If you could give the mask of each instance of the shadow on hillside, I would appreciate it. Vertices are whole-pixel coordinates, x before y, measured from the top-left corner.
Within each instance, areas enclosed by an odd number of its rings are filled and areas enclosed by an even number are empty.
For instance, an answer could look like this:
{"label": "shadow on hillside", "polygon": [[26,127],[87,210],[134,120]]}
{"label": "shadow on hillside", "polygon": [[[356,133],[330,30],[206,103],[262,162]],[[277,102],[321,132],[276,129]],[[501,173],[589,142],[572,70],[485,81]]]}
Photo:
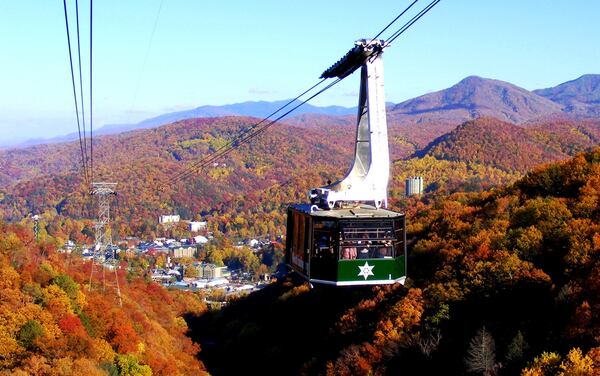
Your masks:
{"label": "shadow on hillside", "polygon": [[321,287],[311,290],[288,282],[282,283],[275,283],[242,299],[233,303],[219,311],[210,311],[198,317],[187,317],[191,338],[201,345],[200,359],[204,362],[209,372],[214,375],[242,375],[297,374],[303,370],[310,374],[312,370],[324,370],[322,360],[334,358],[347,341],[333,333],[332,329],[346,310],[354,306],[361,300],[373,295],[373,288],[341,288]]}

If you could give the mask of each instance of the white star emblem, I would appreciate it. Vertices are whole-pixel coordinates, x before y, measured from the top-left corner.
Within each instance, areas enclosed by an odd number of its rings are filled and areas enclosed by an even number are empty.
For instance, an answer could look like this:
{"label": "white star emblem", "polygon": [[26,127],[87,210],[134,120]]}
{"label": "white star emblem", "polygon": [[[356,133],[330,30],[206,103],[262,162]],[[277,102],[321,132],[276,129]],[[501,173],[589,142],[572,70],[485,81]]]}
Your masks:
{"label": "white star emblem", "polygon": [[358,267],[360,271],[358,275],[359,276],[364,276],[364,278],[366,281],[369,276],[374,276],[374,274],[372,271],[374,267],[374,265],[370,266],[367,261],[363,266],[358,266]]}

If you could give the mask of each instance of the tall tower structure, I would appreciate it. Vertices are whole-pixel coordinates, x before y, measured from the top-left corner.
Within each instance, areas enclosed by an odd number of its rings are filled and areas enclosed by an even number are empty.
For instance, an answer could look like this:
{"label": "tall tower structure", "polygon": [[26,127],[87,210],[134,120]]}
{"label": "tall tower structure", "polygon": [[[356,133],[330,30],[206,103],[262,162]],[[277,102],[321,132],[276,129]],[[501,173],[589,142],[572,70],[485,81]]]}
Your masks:
{"label": "tall tower structure", "polygon": [[115,190],[117,183],[97,182],[92,184],[92,190],[91,194],[95,196],[97,200],[98,214],[98,218],[94,226],[95,230],[95,251],[105,251],[108,245],[112,245],[112,237],[109,230],[108,232],[110,221],[110,197],[116,195]]}
{"label": "tall tower structure", "polygon": [[[92,287],[92,279],[95,267],[99,264],[102,266],[103,276],[106,265],[106,253],[109,246],[112,250],[112,237],[110,231],[110,203],[111,197],[117,194],[115,190],[117,183],[105,182],[94,182],[92,186],[91,194],[96,197],[97,201],[98,214],[98,218],[94,226],[95,232],[95,243],[90,276],[90,290]],[[119,304],[122,305],[120,289],[118,279],[116,257],[113,250],[112,258],[115,277],[117,294],[119,299]]]}
{"label": "tall tower structure", "polygon": [[409,197],[413,195],[419,195],[423,194],[424,189],[423,184],[423,177],[419,176],[415,176],[413,177],[409,177],[406,179],[405,188],[405,197]]}
{"label": "tall tower structure", "polygon": [[35,214],[37,215],[33,215],[32,218],[34,222],[34,234],[36,242],[40,241],[39,240],[39,215]]}

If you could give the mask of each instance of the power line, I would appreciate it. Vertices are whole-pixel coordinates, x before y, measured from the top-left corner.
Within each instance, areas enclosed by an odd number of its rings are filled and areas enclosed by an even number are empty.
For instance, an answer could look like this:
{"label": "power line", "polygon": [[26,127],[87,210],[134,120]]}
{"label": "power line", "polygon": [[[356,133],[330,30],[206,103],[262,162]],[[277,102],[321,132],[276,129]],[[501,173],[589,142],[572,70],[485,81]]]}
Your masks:
{"label": "power line", "polygon": [[88,185],[89,183],[88,174],[86,161],[82,138],[81,131],[81,127],[79,115],[79,108],[77,100],[75,80],[71,47],[71,46],[68,17],[66,0],[63,0],[64,10],[65,22],[67,37],[69,57],[71,77],[72,81],[72,86],[76,117],[78,129],[78,133],[80,148],[82,164],[84,175],[84,179]]}
{"label": "power line", "polygon": [[89,88],[90,102],[89,106],[90,118],[90,148],[91,180],[93,183],[94,179],[93,149],[93,89],[92,85],[93,81],[93,63],[93,52],[93,26],[93,0],[90,0],[90,34],[89,43],[90,47],[89,62]]}
{"label": "power line", "polygon": [[[80,34],[79,19],[79,13],[78,0],[75,0],[76,24],[78,63],[79,76],[81,113],[82,115],[83,140],[84,156],[86,160],[86,166],[89,160],[87,145],[85,112],[84,107],[84,101],[82,73],[81,54]],[[92,171],[88,171],[88,178],[90,175]]]}

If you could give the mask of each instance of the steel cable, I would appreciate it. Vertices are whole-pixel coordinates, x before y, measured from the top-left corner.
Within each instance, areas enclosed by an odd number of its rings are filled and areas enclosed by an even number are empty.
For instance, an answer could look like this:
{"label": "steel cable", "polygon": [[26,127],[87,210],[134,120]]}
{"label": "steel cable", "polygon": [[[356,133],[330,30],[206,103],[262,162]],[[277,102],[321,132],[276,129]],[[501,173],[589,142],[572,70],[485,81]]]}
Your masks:
{"label": "steel cable", "polygon": [[[197,170],[197,166],[204,164],[206,160],[211,159],[216,153],[220,153],[224,149],[230,147],[236,143],[240,139],[245,135],[258,127],[265,122],[270,118],[278,113],[314,89],[322,84],[326,79],[322,79],[302,93],[295,97],[260,121],[245,129],[240,132],[231,140],[224,145],[218,148],[210,155],[194,163],[193,163],[191,167],[186,168],[186,170]],[[179,173],[172,177],[172,179],[178,179],[182,175],[187,175],[189,171],[184,171]]]}
{"label": "steel cable", "polygon": [[63,0],[65,21],[67,36],[68,47],[70,67],[73,95],[75,106],[75,110],[78,129],[78,133],[80,148],[82,165],[84,176],[84,181],[89,185],[88,171],[86,161],[84,148],[82,139],[81,128],[81,124],[79,114],[79,107],[77,99],[77,96],[73,63],[71,45],[69,26],[67,8],[66,0]]}
{"label": "steel cable", "polygon": [[[280,120],[318,95],[319,95],[341,81],[344,78],[337,78],[336,80],[310,97],[277,118],[262,126],[266,121],[280,111],[321,84],[326,79],[323,79],[301,94],[281,107],[273,113],[250,127],[243,130],[232,139],[225,144],[218,148],[211,154],[195,162],[190,166],[170,178],[168,182],[162,184],[174,183],[181,181],[206,168],[212,163],[228,154],[233,150],[246,143],[250,140],[260,135]],[[389,40],[385,42],[385,48],[403,33],[442,0],[434,0],[389,37]],[[418,0],[415,0],[405,9],[377,34],[373,39],[377,38],[402,17]]]}
{"label": "steel cable", "polygon": [[78,0],[75,0],[76,24],[77,47],[79,76],[80,94],[81,116],[83,132],[83,143],[84,155],[88,169],[88,178],[91,174],[89,167],[89,160],[87,144],[86,129],[86,120],[84,106],[83,82],[82,75],[81,50],[80,38],[79,15],[79,11]]}

